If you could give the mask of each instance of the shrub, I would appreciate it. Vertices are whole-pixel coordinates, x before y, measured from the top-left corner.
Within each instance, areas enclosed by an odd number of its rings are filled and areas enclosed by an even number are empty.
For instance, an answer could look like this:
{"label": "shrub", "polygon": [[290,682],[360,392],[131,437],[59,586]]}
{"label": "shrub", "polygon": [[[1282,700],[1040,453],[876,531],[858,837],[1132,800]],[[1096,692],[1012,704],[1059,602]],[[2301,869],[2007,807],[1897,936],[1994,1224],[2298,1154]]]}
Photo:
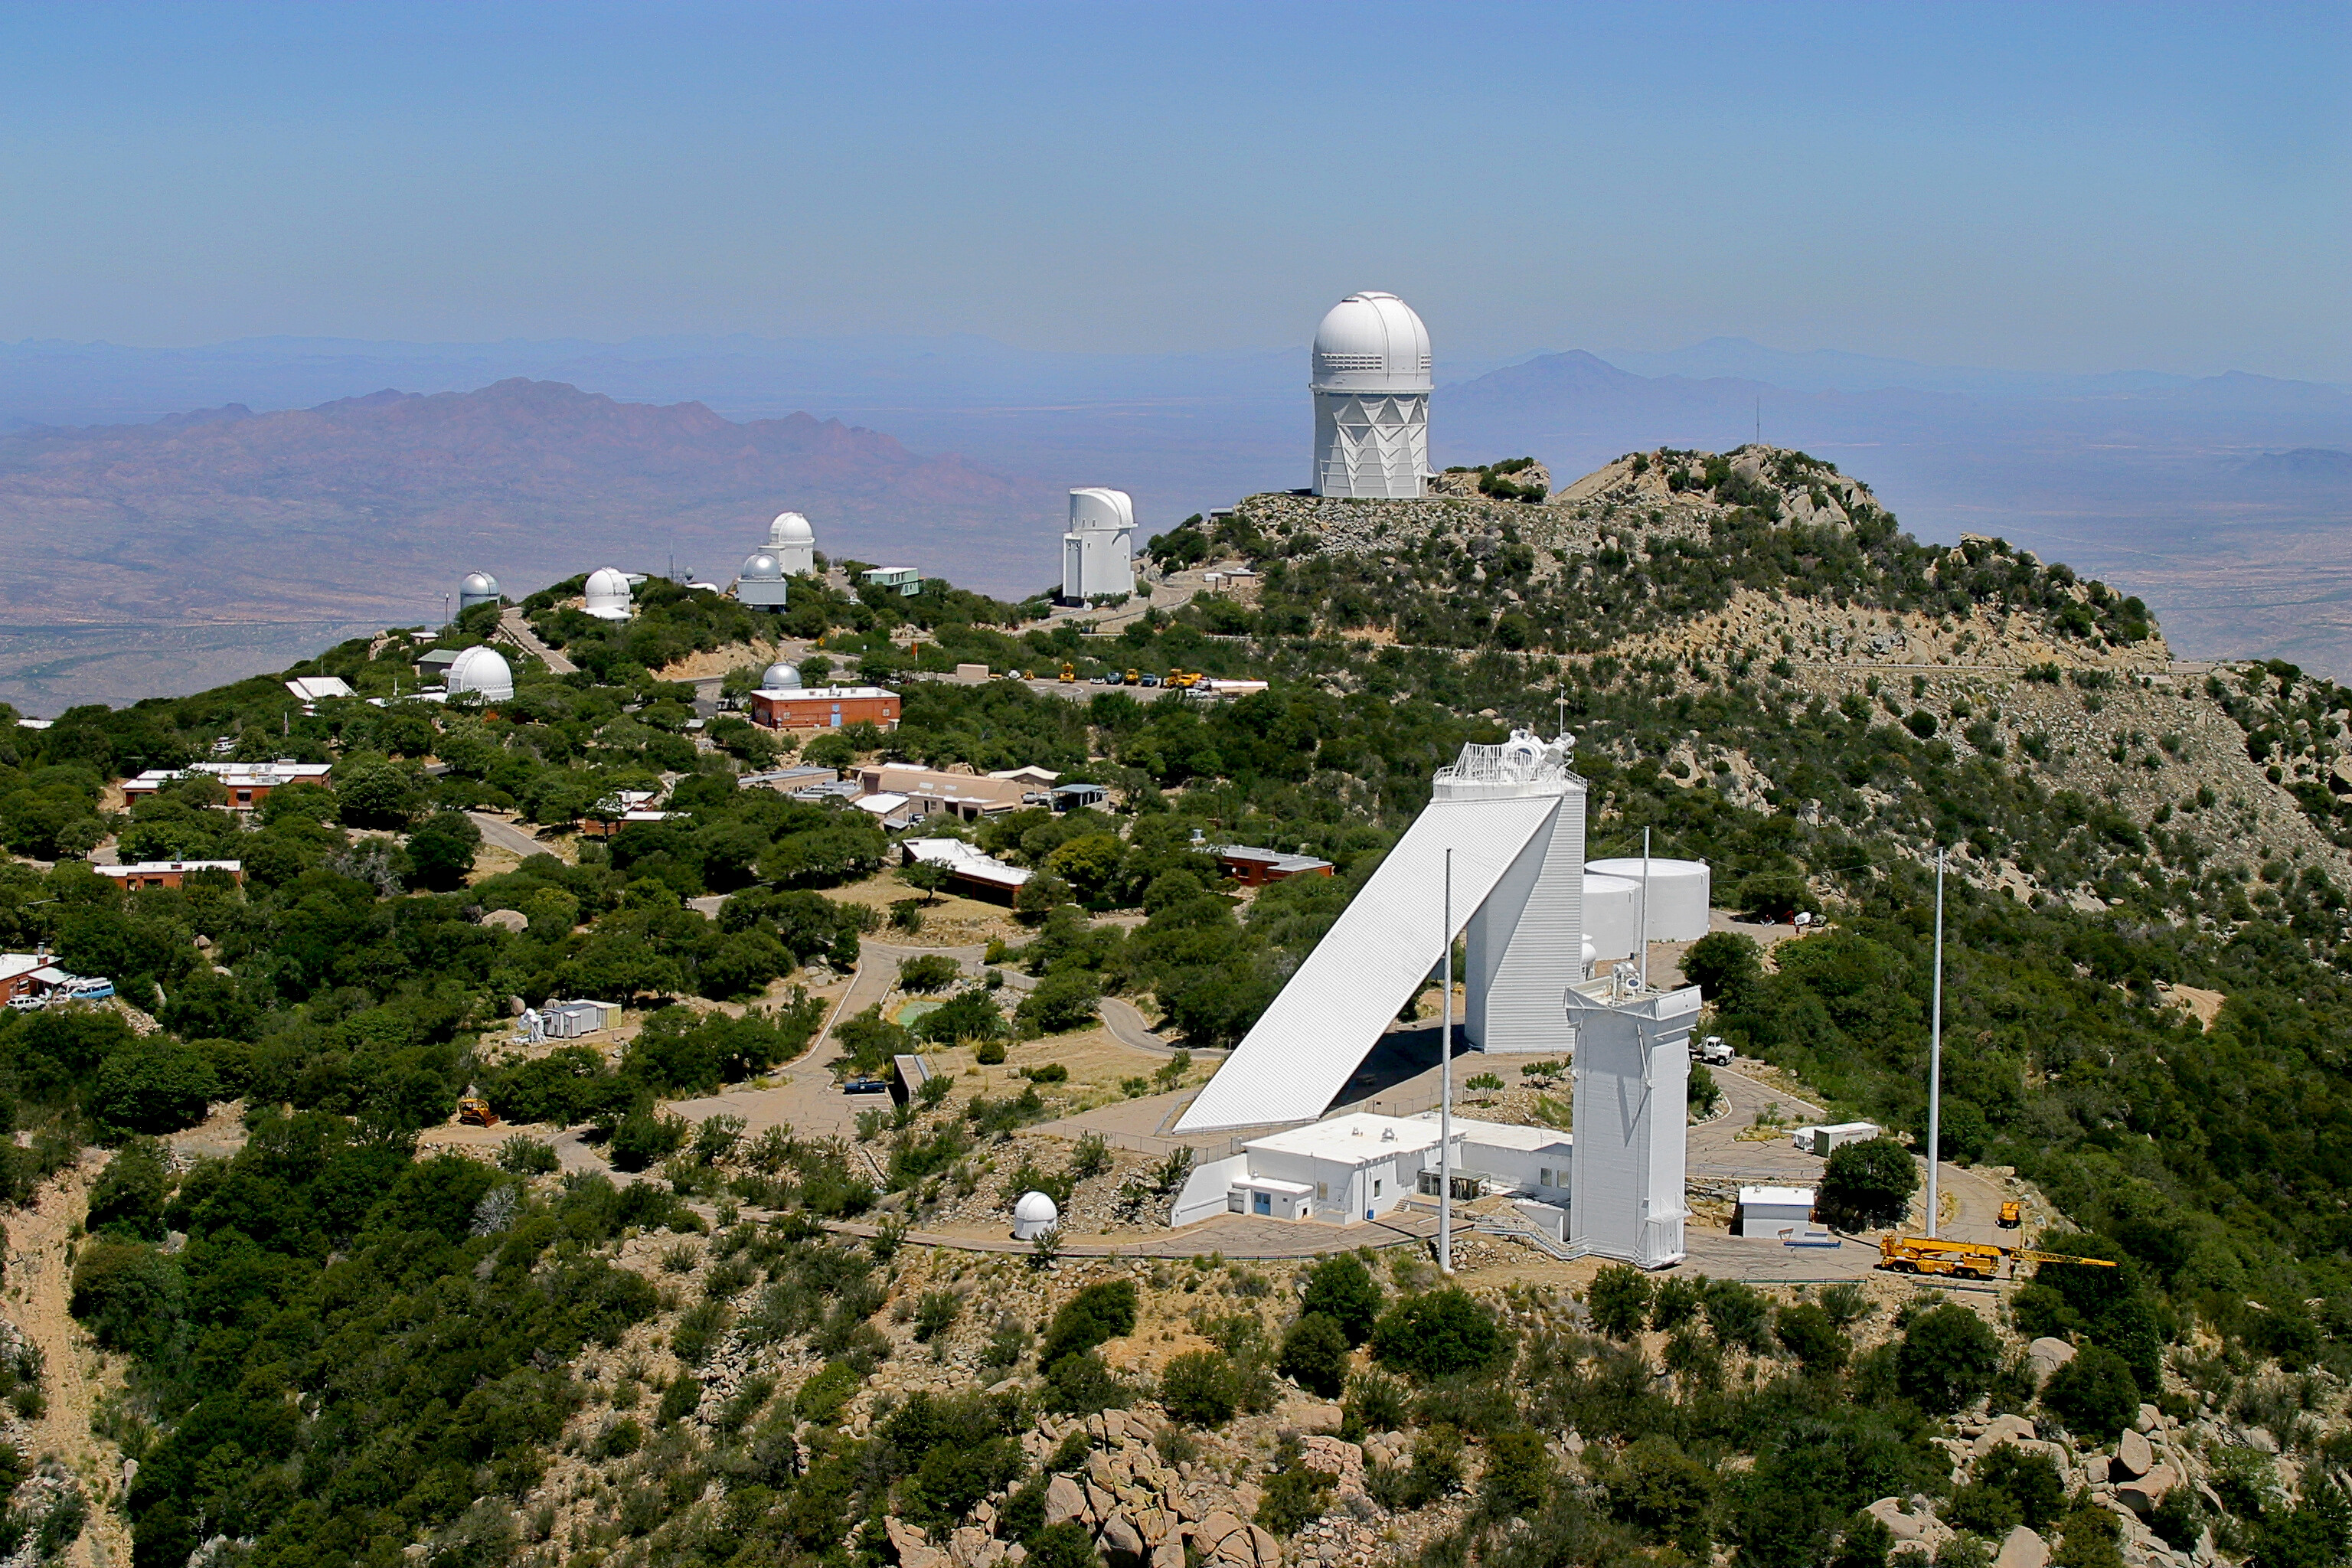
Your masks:
{"label": "shrub", "polygon": [[1769,1311],[1767,1300],[1749,1287],[1736,1280],[1707,1280],[1703,1288],[1704,1307],[1710,1330],[1717,1342],[1727,1348],[1744,1348],[1753,1352],[1764,1347]]}
{"label": "shrub", "polygon": [[2041,1402],[2075,1435],[2113,1442],[2136,1418],[2141,1399],[2138,1386],[2124,1357],[2105,1346],[2094,1343],[2084,1346],[2074,1358],[2053,1373],[2042,1391]]}
{"label": "shrub", "polygon": [[1819,1304],[1804,1303],[1780,1309],[1775,1318],[1775,1333],[1781,1345],[1796,1357],[1808,1373],[1832,1373],[1843,1367],[1852,1349],[1850,1341],[1832,1317]]}
{"label": "shrub", "polygon": [[513,1174],[527,1175],[551,1173],[560,1169],[560,1160],[551,1142],[517,1132],[504,1140],[498,1150],[496,1162],[500,1169]]}
{"label": "shrub", "polygon": [[842,1360],[828,1363],[800,1387],[793,1401],[793,1411],[801,1419],[821,1426],[835,1426],[850,1398],[855,1395],[862,1381],[854,1368]]}
{"label": "shrub", "polygon": [[614,1127],[608,1144],[608,1155],[614,1167],[625,1172],[641,1172],[682,1148],[689,1129],[682,1116],[657,1116],[650,1110],[638,1110],[624,1115]]}
{"label": "shrub", "polygon": [[975,1049],[975,1059],[982,1065],[1001,1065],[1006,1059],[1007,1052],[1005,1046],[1002,1040],[991,1039],[982,1041]]}
{"label": "shrub", "polygon": [[2052,1456],[2042,1453],[2028,1453],[2004,1441],[1977,1462],[1976,1483],[2000,1490],[2015,1503],[2021,1522],[2040,1531],[2057,1518],[2064,1501],[2063,1479]]}
{"label": "shrub", "polygon": [[1284,1336],[1276,1369],[1309,1391],[1327,1398],[1337,1397],[1344,1387],[1350,1347],[1346,1332],[1336,1320],[1321,1312],[1310,1311],[1301,1315]]}
{"label": "shrub", "polygon": [[1456,1286],[1406,1299],[1390,1309],[1377,1322],[1371,1340],[1373,1354],[1383,1365],[1427,1379],[1487,1370],[1507,1357],[1510,1350],[1491,1311]]}
{"label": "shrub", "polygon": [[137,1241],[162,1242],[165,1237],[164,1212],[167,1196],[168,1173],[161,1145],[143,1139],[125,1142],[92,1189],[85,1223],[89,1233]]}
{"label": "shrub", "polygon": [[1233,1359],[1219,1350],[1202,1350],[1177,1355],[1167,1363],[1160,1379],[1160,1402],[1172,1418],[1194,1426],[1215,1427],[1232,1419],[1238,1399],[1238,1379]]}
{"label": "shrub", "polygon": [[954,959],[940,954],[926,954],[903,961],[899,965],[898,983],[900,989],[914,994],[929,994],[945,990],[955,983],[961,973],[960,966]]}
{"label": "shrub", "polygon": [[1648,1319],[1652,1295],[1652,1283],[1644,1273],[1627,1265],[1611,1265],[1601,1268],[1588,1292],[1587,1302],[1595,1327],[1612,1339],[1630,1340],[1639,1335]]}
{"label": "shrub", "polygon": [[1266,1478],[1262,1500],[1255,1517],[1258,1526],[1278,1536],[1289,1536],[1321,1516],[1337,1479],[1325,1471],[1294,1462]]}
{"label": "shrub", "polygon": [[940,1289],[927,1292],[919,1300],[914,1319],[914,1336],[919,1342],[929,1342],[950,1330],[961,1315],[962,1299],[952,1290]]}
{"label": "shrub", "polygon": [[1343,1430],[1355,1441],[1362,1435],[1402,1429],[1408,1416],[1408,1390],[1400,1381],[1377,1372],[1365,1372],[1349,1379],[1343,1411]]}
{"label": "shrub", "polygon": [[1137,1322],[1138,1295],[1133,1280],[1123,1279],[1087,1286],[1063,1305],[1051,1321],[1040,1347],[1038,1360],[1041,1367],[1049,1368],[1066,1356],[1090,1352],[1107,1341],[1132,1332]]}
{"label": "shrub", "polygon": [[1068,1521],[1043,1527],[1026,1542],[1026,1563],[1036,1568],[1101,1568],[1102,1560],[1090,1535],[1080,1524]]}
{"label": "shrub", "polygon": [[1304,1314],[1326,1316],[1340,1329],[1350,1347],[1360,1345],[1370,1338],[1380,1311],[1382,1295],[1380,1286],[1361,1259],[1348,1253],[1322,1259],[1311,1268],[1301,1304]]}
{"label": "shrub", "polygon": [[1049,1366],[1045,1401],[1048,1408],[1063,1414],[1088,1415],[1125,1404],[1133,1397],[1133,1391],[1115,1375],[1095,1350],[1063,1356]]}
{"label": "shrub", "polygon": [[1491,1516],[1500,1518],[1532,1512],[1543,1504],[1553,1486],[1553,1470],[1542,1435],[1522,1426],[1495,1434],[1486,1440],[1487,1465],[1483,1482],[1483,1506]]}
{"label": "shrub", "polygon": [[1828,1223],[1848,1229],[1899,1223],[1906,1212],[1910,1199],[1919,1185],[1919,1175],[1911,1152],[1895,1139],[1884,1136],[1840,1146],[1828,1158],[1819,1193],[1819,1206]]}
{"label": "shrub", "polygon": [[1989,1387],[1999,1368],[1999,1345],[1991,1331],[1969,1308],[1948,1302],[1914,1316],[1897,1350],[1897,1382],[1901,1391],[1930,1414],[1948,1415],[1963,1407]]}

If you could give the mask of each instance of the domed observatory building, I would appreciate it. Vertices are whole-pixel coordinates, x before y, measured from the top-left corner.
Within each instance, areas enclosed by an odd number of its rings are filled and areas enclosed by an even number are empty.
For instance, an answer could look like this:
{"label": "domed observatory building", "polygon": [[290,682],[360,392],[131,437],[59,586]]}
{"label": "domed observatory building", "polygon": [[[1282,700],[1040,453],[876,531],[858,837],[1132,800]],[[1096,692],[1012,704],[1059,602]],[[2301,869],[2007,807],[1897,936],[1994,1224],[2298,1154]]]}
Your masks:
{"label": "domed observatory building", "polygon": [[448,668],[445,679],[446,691],[452,696],[468,691],[490,702],[511,700],[515,693],[511,668],[499,652],[484,645],[462,650]]}
{"label": "domed observatory building", "polygon": [[735,584],[735,595],[740,603],[749,607],[780,610],[786,605],[787,591],[784,569],[777,553],[772,548],[754,552],[743,562]]}
{"label": "domed observatory building", "polygon": [[583,587],[584,611],[588,616],[605,620],[627,620],[632,613],[632,587],[627,575],[610,566],[598,569],[588,575]]}
{"label": "domed observatory building", "polygon": [[457,605],[460,612],[482,604],[497,604],[502,596],[500,585],[493,575],[481,572],[468,573],[462,580],[458,593]]}
{"label": "domed observatory building", "polygon": [[1104,488],[1084,488],[1069,491],[1069,531],[1064,536],[1064,578],[1061,596],[1066,603],[1083,604],[1096,596],[1127,595],[1134,592],[1133,551],[1134,519],[1131,499],[1126,492]]}
{"label": "domed observatory building", "polygon": [[803,515],[795,511],[785,511],[777,515],[772,523],[765,552],[774,555],[785,575],[812,574],[816,570],[814,559],[816,542],[812,526]]}
{"label": "domed observatory building", "polygon": [[1311,385],[1316,415],[1315,493],[1322,496],[1376,499],[1418,499],[1428,473],[1428,406],[1433,384],[1430,344],[1426,328],[1414,311],[1392,293],[1366,291],[1349,296],[1328,312],[1318,330],[1313,348]]}

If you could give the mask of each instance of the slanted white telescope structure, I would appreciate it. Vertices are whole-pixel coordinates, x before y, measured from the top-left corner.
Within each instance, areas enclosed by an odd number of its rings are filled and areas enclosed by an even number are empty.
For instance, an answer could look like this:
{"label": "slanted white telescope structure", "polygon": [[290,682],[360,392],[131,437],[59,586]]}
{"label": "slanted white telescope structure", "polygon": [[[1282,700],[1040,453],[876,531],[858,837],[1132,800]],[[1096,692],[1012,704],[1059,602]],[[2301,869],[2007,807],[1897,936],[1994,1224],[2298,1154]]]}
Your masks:
{"label": "slanted white telescope structure", "polygon": [[1069,491],[1069,527],[1064,537],[1063,600],[1076,605],[1097,596],[1132,594],[1134,587],[1132,559],[1134,523],[1131,498],[1124,491],[1102,488],[1082,488]]}
{"label": "slanted white telescope structure", "polygon": [[1314,493],[1346,498],[1418,499],[1429,472],[1428,424],[1433,363],[1427,330],[1416,313],[1393,293],[1365,291],[1348,296],[1325,316],[1317,332],[1311,355],[1311,384],[1316,417]]}
{"label": "slanted white telescope structure", "polygon": [[[1584,835],[1587,785],[1570,767],[1572,742],[1517,731],[1502,745],[1469,745],[1434,778],[1431,802],[1176,1125],[1180,1133],[1314,1121],[1325,1113],[1458,933],[1466,942],[1466,1036],[1474,1049],[1490,1053],[1574,1053],[1576,1124],[1570,1241],[1599,1255],[1660,1268],[1682,1257],[1683,1167],[1689,1031],[1700,1002],[1696,987],[1665,994],[1642,988],[1628,964],[1595,980],[1586,974]],[[1436,893],[1449,851],[1458,932],[1443,932]]]}

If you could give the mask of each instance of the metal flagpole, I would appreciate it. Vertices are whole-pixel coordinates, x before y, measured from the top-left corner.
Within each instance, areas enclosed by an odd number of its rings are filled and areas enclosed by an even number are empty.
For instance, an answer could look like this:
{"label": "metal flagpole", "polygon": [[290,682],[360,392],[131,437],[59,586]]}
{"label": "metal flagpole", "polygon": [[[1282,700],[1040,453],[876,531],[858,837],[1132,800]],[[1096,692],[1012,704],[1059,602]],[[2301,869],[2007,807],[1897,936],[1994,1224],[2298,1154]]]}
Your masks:
{"label": "metal flagpole", "polygon": [[1444,921],[1442,1060],[1441,1065],[1441,1192],[1439,1245],[1441,1272],[1450,1277],[1454,1271],[1452,1265],[1451,1061],[1453,1040],[1452,981],[1451,868],[1453,849],[1445,850],[1443,900]]}
{"label": "metal flagpole", "polygon": [[1932,989],[1930,1083],[1927,1127],[1927,1236],[1932,1239],[1938,1236],[1938,1180],[1940,1115],[1940,1043],[1944,956],[1944,882],[1946,852],[1939,847],[1937,864],[1934,965]]}

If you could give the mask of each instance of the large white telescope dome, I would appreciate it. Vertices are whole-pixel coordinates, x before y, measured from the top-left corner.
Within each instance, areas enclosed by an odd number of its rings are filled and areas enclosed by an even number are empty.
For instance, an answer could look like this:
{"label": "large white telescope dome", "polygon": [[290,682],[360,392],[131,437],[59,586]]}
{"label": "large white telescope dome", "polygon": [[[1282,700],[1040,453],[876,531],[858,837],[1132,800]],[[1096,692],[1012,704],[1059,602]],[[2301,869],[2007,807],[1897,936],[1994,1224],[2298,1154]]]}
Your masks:
{"label": "large white telescope dome", "polygon": [[463,649],[450,665],[444,680],[448,693],[473,692],[490,701],[510,700],[515,694],[511,668],[499,653],[485,645]]}
{"label": "large white telescope dome", "polygon": [[1349,295],[1328,311],[1318,330],[1314,342],[1312,386],[1317,390],[1394,394],[1428,393],[1432,388],[1432,358],[1428,331],[1419,316],[1397,296],[1383,291],[1369,290]]}
{"label": "large white telescope dome", "polygon": [[632,592],[627,575],[610,566],[597,569],[586,578],[583,590],[585,613],[606,619],[626,619],[631,612]]}
{"label": "large white telescope dome", "polygon": [[796,544],[814,544],[814,530],[805,516],[795,511],[785,511],[777,515],[772,524],[768,542],[772,547]]}
{"label": "large white telescope dome", "polygon": [[458,595],[458,605],[461,610],[484,603],[495,603],[501,597],[501,587],[495,577],[484,572],[474,572],[467,574],[461,581]]}

